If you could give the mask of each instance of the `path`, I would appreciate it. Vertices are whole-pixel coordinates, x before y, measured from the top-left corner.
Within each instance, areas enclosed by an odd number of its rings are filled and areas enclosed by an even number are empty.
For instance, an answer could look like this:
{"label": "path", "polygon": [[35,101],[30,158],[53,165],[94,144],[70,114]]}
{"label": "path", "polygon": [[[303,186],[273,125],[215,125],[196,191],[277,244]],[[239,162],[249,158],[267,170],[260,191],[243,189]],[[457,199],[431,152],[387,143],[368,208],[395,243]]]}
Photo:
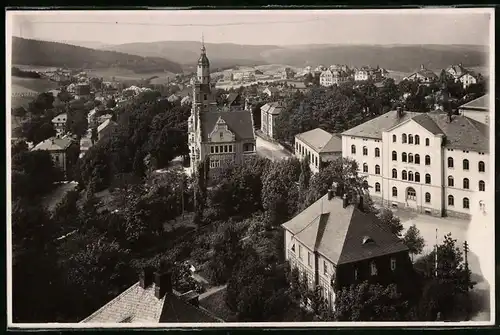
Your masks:
{"label": "path", "polygon": [[277,144],[271,142],[264,139],[259,136],[256,136],[256,149],[259,156],[267,158],[274,161],[288,158],[292,156],[288,151],[282,148]]}
{"label": "path", "polygon": [[63,198],[66,193],[72,190],[74,190],[77,185],[77,182],[65,182],[60,184],[48,195],[43,198],[43,204],[48,210],[52,211],[58,204]]}
{"label": "path", "polygon": [[211,295],[216,293],[226,288],[227,286],[227,284],[221,286],[213,287],[209,289],[205,292],[201,294],[200,293],[199,300],[206,298]]}

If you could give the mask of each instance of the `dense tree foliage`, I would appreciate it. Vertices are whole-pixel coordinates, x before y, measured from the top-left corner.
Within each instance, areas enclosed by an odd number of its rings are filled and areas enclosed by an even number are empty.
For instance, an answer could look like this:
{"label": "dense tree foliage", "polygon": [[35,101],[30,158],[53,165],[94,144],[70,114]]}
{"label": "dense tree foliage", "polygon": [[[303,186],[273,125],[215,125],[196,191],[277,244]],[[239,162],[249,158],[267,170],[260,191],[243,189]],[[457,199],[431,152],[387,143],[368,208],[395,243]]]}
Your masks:
{"label": "dense tree foliage", "polygon": [[378,217],[382,223],[382,224],[386,225],[393,234],[401,238],[402,236],[402,232],[404,228],[399,217],[395,216],[392,210],[391,210],[387,208],[383,208],[378,212]]}
{"label": "dense tree foliage", "polygon": [[415,224],[413,224],[413,225],[409,227],[405,234],[403,238],[403,241],[408,248],[413,260],[413,256],[421,254],[425,245],[425,240],[424,240]]}

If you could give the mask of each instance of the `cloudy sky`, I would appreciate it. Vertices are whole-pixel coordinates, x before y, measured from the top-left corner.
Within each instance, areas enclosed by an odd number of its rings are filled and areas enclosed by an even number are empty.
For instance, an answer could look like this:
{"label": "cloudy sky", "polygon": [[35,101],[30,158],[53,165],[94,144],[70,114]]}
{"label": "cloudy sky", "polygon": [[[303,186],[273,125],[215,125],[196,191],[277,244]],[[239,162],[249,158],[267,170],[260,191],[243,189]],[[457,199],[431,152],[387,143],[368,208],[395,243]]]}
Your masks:
{"label": "cloudy sky", "polygon": [[115,44],[134,42],[172,41],[200,41],[202,32],[207,43],[268,44],[277,45],[312,44],[466,44],[485,45],[489,44],[489,36],[490,14],[475,12],[469,9],[438,10],[418,9],[414,10],[370,11],[365,10],[349,11],[307,11],[303,10],[243,11],[128,11],[16,12],[10,12],[12,35],[28,38],[57,41],[88,41]]}

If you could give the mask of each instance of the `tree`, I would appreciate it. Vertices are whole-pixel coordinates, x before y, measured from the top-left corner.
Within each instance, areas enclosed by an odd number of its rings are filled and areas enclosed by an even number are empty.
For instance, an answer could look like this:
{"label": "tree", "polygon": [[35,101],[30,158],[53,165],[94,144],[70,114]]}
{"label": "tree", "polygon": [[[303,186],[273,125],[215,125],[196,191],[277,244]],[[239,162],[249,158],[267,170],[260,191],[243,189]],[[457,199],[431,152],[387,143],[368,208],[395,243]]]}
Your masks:
{"label": "tree", "polygon": [[298,209],[301,210],[305,209],[305,205],[307,204],[307,198],[309,190],[311,175],[311,170],[309,165],[309,161],[307,159],[303,159],[301,162],[301,170],[299,178],[299,194]]}
{"label": "tree", "polygon": [[72,100],[73,98],[73,97],[70,93],[65,90],[62,90],[62,91],[58,93],[57,98],[62,102],[66,103]]}
{"label": "tree", "polygon": [[116,101],[114,99],[111,99],[107,100],[105,105],[106,107],[106,108],[110,109],[115,107],[116,105]]}
{"label": "tree", "polygon": [[95,127],[92,127],[91,132],[91,139],[93,146],[98,140],[98,131],[97,127],[93,126]]}
{"label": "tree", "polygon": [[66,131],[70,132],[75,135],[79,138],[83,137],[86,133],[88,128],[88,119],[85,110],[72,110],[67,113],[67,119],[65,129],[66,127]]}
{"label": "tree", "polygon": [[12,157],[22,152],[26,152],[29,150],[28,145],[24,140],[17,140],[16,142],[12,144],[11,149],[11,157]]}
{"label": "tree", "polygon": [[412,262],[414,256],[417,255],[421,254],[425,245],[425,242],[418,229],[414,223],[413,225],[409,227],[404,236],[403,241],[408,248],[412,257]]}
{"label": "tree", "polygon": [[385,287],[379,284],[371,284],[367,281],[359,284],[344,288],[337,294],[335,302],[336,308],[335,314],[338,321],[401,321],[406,312],[408,306],[408,302],[402,300],[395,283]]}
{"label": "tree", "polygon": [[378,214],[378,217],[382,224],[388,227],[391,232],[395,235],[399,237],[401,237],[402,232],[404,229],[400,219],[396,216],[394,214],[390,209],[386,208],[382,208]]}
{"label": "tree", "polygon": [[25,138],[29,142],[38,143],[56,135],[56,132],[50,119],[46,117],[35,116],[28,119],[21,123],[20,130],[20,136]]}

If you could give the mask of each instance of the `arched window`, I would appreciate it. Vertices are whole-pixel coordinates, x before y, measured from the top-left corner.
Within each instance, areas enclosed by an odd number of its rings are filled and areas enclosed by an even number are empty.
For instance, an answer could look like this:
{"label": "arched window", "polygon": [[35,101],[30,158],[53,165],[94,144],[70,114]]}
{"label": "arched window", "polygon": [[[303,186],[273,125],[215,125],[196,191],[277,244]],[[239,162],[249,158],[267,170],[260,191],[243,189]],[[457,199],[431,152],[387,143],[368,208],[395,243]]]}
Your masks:
{"label": "arched window", "polygon": [[402,134],[402,143],[407,143],[407,135],[406,134]]}
{"label": "arched window", "polygon": [[464,159],[463,162],[463,170],[469,170],[469,161],[466,159]]}
{"label": "arched window", "polygon": [[415,135],[415,145],[419,145],[420,144],[420,140],[419,135]]}
{"label": "arched window", "polygon": [[413,181],[413,172],[409,171],[408,174],[408,179],[409,181]]}
{"label": "arched window", "polygon": [[482,161],[481,160],[478,164],[478,168],[479,172],[485,172],[485,163]]}
{"label": "arched window", "polygon": [[397,197],[397,188],[396,187],[392,187],[392,195],[393,197]]}
{"label": "arched window", "polygon": [[426,184],[430,184],[431,182],[431,176],[430,174],[426,174],[425,177],[425,182]]}
{"label": "arched window", "polygon": [[366,173],[368,172],[368,165],[365,163],[363,163],[363,172]]}
{"label": "arched window", "polygon": [[356,154],[356,149],[355,145],[351,145],[351,152],[352,154]]}
{"label": "arched window", "polygon": [[392,169],[392,178],[397,179],[397,170],[396,169]]}
{"label": "arched window", "polygon": [[375,167],[375,174],[379,175],[380,173],[380,167],[381,166],[377,165]]}
{"label": "arched window", "polygon": [[420,176],[419,172],[415,172],[415,182],[420,182]]}
{"label": "arched window", "polygon": [[407,155],[404,151],[402,154],[402,162],[407,162]]}
{"label": "arched window", "polygon": [[469,209],[469,199],[465,197],[464,199],[463,197],[463,208],[465,209]]}
{"label": "arched window", "polygon": [[406,170],[403,170],[402,173],[402,180],[407,180],[407,174]]}
{"label": "arched window", "polygon": [[469,189],[469,180],[468,178],[464,178],[463,181],[463,188],[465,189]]}
{"label": "arched window", "polygon": [[415,164],[420,164],[420,158],[419,154],[415,154],[414,161]]}
{"label": "arched window", "polygon": [[454,161],[452,157],[448,157],[447,161],[448,163],[448,168],[453,168],[454,166]]}
{"label": "arched window", "polygon": [[366,156],[368,155],[368,150],[366,146],[364,146],[362,150],[363,150],[363,155]]}
{"label": "arched window", "polygon": [[393,161],[397,161],[397,155],[396,151],[392,151],[392,159]]}
{"label": "arched window", "polygon": [[454,199],[453,195],[449,195],[448,198],[448,206],[454,206]]}
{"label": "arched window", "polygon": [[397,141],[397,137],[394,133],[394,135],[392,135],[392,141],[395,143]]}
{"label": "arched window", "polygon": [[430,165],[431,163],[431,159],[429,155],[426,155],[425,158],[425,165]]}
{"label": "arched window", "polygon": [[479,191],[485,191],[485,182],[481,180],[479,182]]}
{"label": "arched window", "polygon": [[430,203],[431,201],[431,195],[428,191],[426,194],[425,192],[425,201],[426,203]]}
{"label": "arched window", "polygon": [[413,144],[413,135],[409,134],[411,135],[408,135],[408,142],[409,144]]}
{"label": "arched window", "polygon": [[452,176],[448,176],[448,185],[449,187],[453,187],[454,185],[454,178]]}
{"label": "arched window", "polygon": [[428,146],[430,145],[430,141],[429,138],[426,138],[425,141],[425,145]]}
{"label": "arched window", "polygon": [[375,183],[375,192],[378,192],[376,193],[380,192],[380,183],[376,182],[378,183]]}
{"label": "arched window", "polygon": [[380,157],[380,149],[379,148],[375,148],[375,157]]}
{"label": "arched window", "polygon": [[415,189],[414,189],[411,187],[410,186],[407,190],[407,199],[410,200],[416,200],[416,193]]}
{"label": "arched window", "polygon": [[413,163],[413,154],[409,153],[411,154],[408,154],[408,161],[409,163]]}

